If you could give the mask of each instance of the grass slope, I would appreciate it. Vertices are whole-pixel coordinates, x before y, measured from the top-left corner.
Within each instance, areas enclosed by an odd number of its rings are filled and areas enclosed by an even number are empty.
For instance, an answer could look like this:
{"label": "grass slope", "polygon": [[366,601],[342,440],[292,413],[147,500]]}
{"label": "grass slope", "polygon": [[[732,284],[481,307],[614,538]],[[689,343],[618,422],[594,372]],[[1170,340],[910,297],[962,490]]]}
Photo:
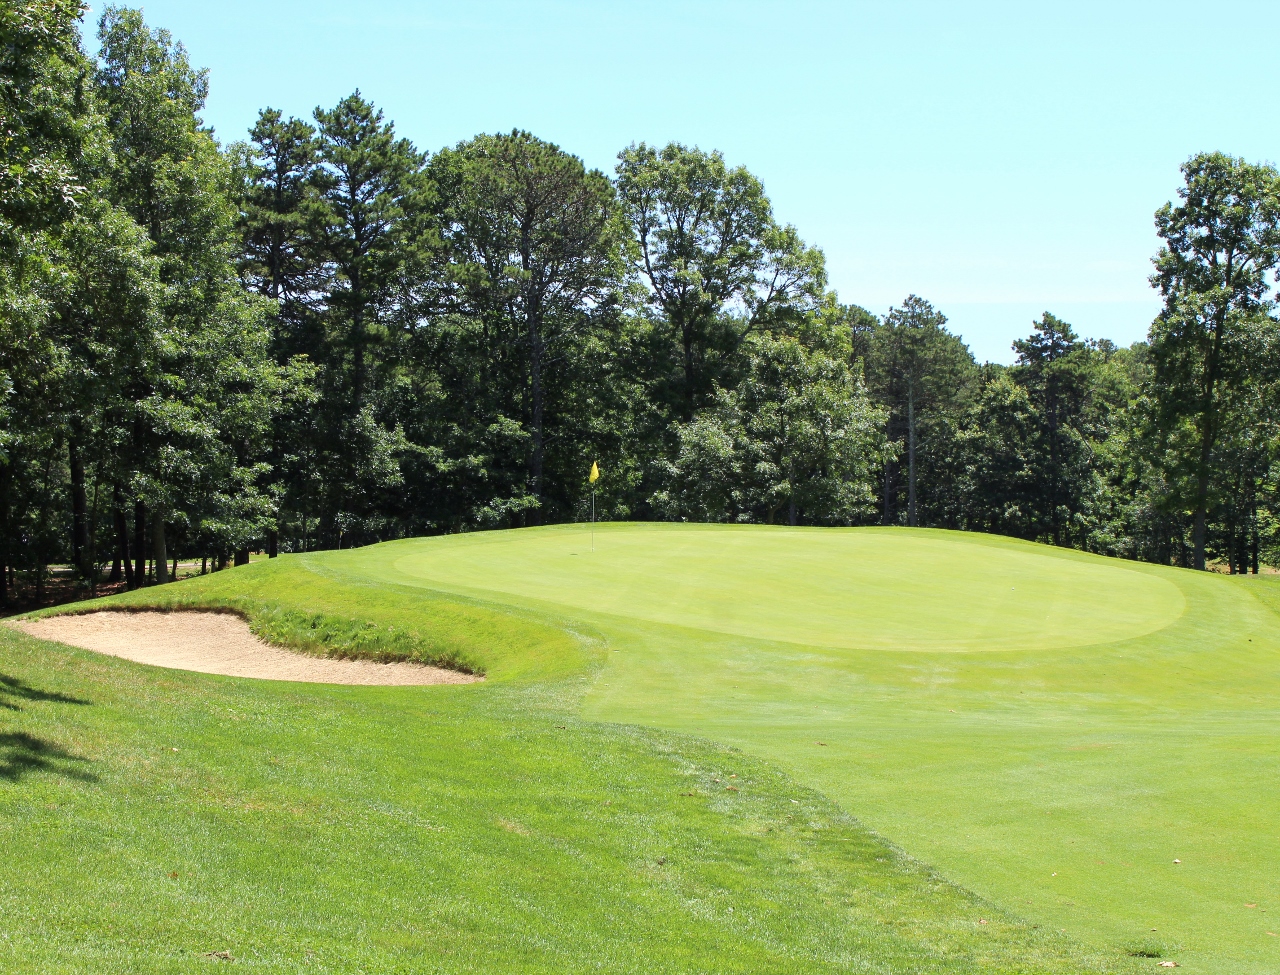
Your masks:
{"label": "grass slope", "polygon": [[770,758],[948,876],[1039,922],[1110,950],[1161,953],[1194,972],[1280,972],[1280,918],[1274,878],[1280,874],[1280,620],[1276,584],[1121,562],[1004,539],[933,531],[780,529],[621,525],[597,528],[593,554],[584,528],[561,528],[397,543],[345,555],[349,574],[465,593],[533,610],[573,614],[615,650],[586,698],[583,714],[599,720],[642,723],[706,736]]}
{"label": "grass slope", "polygon": [[1054,648],[1121,639],[1161,629],[1184,612],[1184,596],[1172,581],[1108,560],[1046,559],[1042,546],[1008,545],[993,537],[937,532],[779,530],[742,526],[621,525],[604,527],[594,552],[580,526],[537,531],[481,533],[390,545],[354,560],[395,581],[538,599],[567,607],[754,638],[836,648],[953,650]]}
{"label": "grass slope", "polygon": [[487,673],[484,684],[427,688],[339,687],[252,681],[149,668],[0,631],[0,972],[202,972],[226,952],[240,969],[265,972],[1070,972],[1127,970],[1138,963],[1119,957],[1096,957],[1073,940],[1035,926],[941,879],[876,838],[827,799],[731,746],[577,717],[583,692],[608,656],[605,631],[544,608],[503,609],[481,599],[388,583],[379,578],[390,556],[415,549],[393,546],[325,556],[286,558],[106,601],[109,605],[203,605],[238,610],[275,638],[317,651],[451,661]]}

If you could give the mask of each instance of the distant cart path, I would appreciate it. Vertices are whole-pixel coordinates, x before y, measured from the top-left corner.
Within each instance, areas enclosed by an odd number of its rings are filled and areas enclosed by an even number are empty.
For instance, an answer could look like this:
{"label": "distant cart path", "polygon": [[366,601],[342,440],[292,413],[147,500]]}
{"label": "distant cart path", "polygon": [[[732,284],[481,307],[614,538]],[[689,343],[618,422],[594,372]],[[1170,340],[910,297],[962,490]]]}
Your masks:
{"label": "distant cart path", "polygon": [[242,619],[231,614],[193,611],[171,612],[131,612],[103,611],[86,614],[56,616],[10,624],[33,636],[160,667],[239,677],[318,683],[372,685],[424,685],[469,683],[480,679],[470,674],[410,662],[382,663],[365,660],[319,658],[274,647],[257,638]]}

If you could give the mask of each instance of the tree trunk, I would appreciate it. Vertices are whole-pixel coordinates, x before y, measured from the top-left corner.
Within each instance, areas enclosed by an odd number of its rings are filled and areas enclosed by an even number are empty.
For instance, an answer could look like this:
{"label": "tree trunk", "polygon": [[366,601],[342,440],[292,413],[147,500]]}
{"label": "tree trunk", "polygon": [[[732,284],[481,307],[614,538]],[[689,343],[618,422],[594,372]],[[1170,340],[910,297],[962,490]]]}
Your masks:
{"label": "tree trunk", "polygon": [[791,527],[795,527],[797,523],[797,509],[794,497],[794,493],[791,493],[789,500],[789,524]]}
{"label": "tree trunk", "polygon": [[[113,513],[116,537],[118,565],[123,567],[126,586],[129,590],[136,588],[134,567],[130,558],[130,554],[127,519],[119,501],[119,491],[117,487],[114,492],[115,507]],[[120,581],[117,576],[112,581]]]}
{"label": "tree trunk", "polygon": [[916,474],[916,428],[914,410],[914,386],[908,385],[908,452],[909,472],[908,495],[908,523],[910,527],[917,527]]}
{"label": "tree trunk", "polygon": [[1211,455],[1217,431],[1216,414],[1214,399],[1218,374],[1220,352],[1226,313],[1225,308],[1218,313],[1214,324],[1212,341],[1201,376],[1201,398],[1198,428],[1201,441],[1196,484],[1196,500],[1193,533],[1193,569],[1205,570],[1205,557],[1207,506]]}
{"label": "tree trunk", "polygon": [[889,500],[890,482],[890,472],[889,470],[890,462],[886,461],[884,466],[883,479],[883,490],[882,495],[883,499],[882,524],[886,526],[890,525],[890,504]]}
{"label": "tree trunk", "polygon": [[352,328],[351,332],[352,350],[352,387],[355,410],[358,414],[362,404],[364,391],[365,350],[361,280],[361,276],[358,269],[353,269],[350,277],[352,306]]}
{"label": "tree trunk", "polygon": [[162,585],[168,583],[168,562],[166,546],[164,517],[161,512],[157,511],[152,514],[152,527],[153,557],[157,585]]}
{"label": "tree trunk", "polygon": [[88,502],[85,486],[85,473],[78,441],[73,435],[68,442],[68,457],[71,483],[72,519],[72,544],[73,560],[75,567],[83,578],[89,578],[91,570],[87,563],[87,552],[88,540],[87,517]]}
{"label": "tree trunk", "polygon": [[172,567],[171,578],[174,582],[177,580],[178,564],[178,559],[175,554],[172,559]]}
{"label": "tree trunk", "polygon": [[1192,568],[1198,570],[1204,570],[1206,566],[1205,557],[1208,481],[1207,458],[1204,458],[1197,479],[1196,501],[1193,526],[1193,541]]}
{"label": "tree trunk", "polygon": [[683,350],[683,364],[685,383],[685,391],[686,405],[684,421],[689,422],[693,418],[695,402],[693,348],[691,323],[685,322],[681,327]]}
{"label": "tree trunk", "polygon": [[541,524],[541,511],[544,453],[543,423],[544,415],[544,394],[542,378],[542,339],[539,333],[536,315],[530,314],[528,321],[528,338],[530,346],[531,420],[531,429],[533,442],[530,464],[530,480],[533,495],[539,506],[529,513],[533,516],[533,524]]}
{"label": "tree trunk", "polygon": [[250,558],[250,553],[248,548],[235,550],[234,557],[234,566],[240,566],[249,564]]}
{"label": "tree trunk", "polygon": [[146,585],[147,571],[147,564],[145,548],[145,524],[146,512],[145,507],[141,501],[136,501],[135,508],[134,543],[133,550],[135,561],[135,579],[136,587],[140,588]]}
{"label": "tree trunk", "polygon": [[278,538],[279,534],[277,529],[273,529],[269,531],[267,540],[268,558],[276,558],[278,555]]}

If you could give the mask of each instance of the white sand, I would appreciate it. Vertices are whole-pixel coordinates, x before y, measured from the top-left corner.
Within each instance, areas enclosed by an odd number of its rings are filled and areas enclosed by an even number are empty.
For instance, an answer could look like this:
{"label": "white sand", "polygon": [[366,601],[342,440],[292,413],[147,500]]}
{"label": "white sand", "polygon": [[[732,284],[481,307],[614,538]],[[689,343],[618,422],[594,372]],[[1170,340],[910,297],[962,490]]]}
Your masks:
{"label": "white sand", "polygon": [[55,616],[11,623],[30,635],[156,666],[239,677],[319,683],[373,685],[421,685],[470,683],[482,678],[442,668],[406,662],[387,663],[320,658],[271,646],[255,636],[242,618],[231,614],[195,611],[159,612],[101,611],[87,614]]}

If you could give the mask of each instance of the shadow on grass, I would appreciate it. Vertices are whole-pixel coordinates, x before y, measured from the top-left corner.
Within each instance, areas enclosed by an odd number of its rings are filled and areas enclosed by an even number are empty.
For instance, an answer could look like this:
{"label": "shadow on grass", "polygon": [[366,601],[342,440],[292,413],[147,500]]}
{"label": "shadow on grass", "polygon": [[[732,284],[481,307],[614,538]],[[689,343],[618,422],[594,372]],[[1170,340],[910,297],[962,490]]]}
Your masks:
{"label": "shadow on grass", "polygon": [[22,710],[17,700],[22,700],[87,705],[92,702],[58,692],[44,691],[27,684],[19,679],[0,674],[0,708],[11,710]]}
{"label": "shadow on grass", "polygon": [[97,781],[97,776],[79,767],[77,763],[88,763],[88,759],[72,754],[60,746],[28,734],[20,732],[0,733],[0,780],[15,782],[30,773],[48,771],[81,781],[90,782]]}
{"label": "shadow on grass", "polygon": [[[90,760],[75,755],[58,745],[24,732],[0,732],[0,780],[15,782],[28,773],[48,771],[82,781],[96,781],[98,777],[82,767]],[[0,708],[15,711],[23,710],[21,702],[45,702],[78,705],[90,705],[90,701],[59,692],[42,690],[14,677],[0,674]]]}

